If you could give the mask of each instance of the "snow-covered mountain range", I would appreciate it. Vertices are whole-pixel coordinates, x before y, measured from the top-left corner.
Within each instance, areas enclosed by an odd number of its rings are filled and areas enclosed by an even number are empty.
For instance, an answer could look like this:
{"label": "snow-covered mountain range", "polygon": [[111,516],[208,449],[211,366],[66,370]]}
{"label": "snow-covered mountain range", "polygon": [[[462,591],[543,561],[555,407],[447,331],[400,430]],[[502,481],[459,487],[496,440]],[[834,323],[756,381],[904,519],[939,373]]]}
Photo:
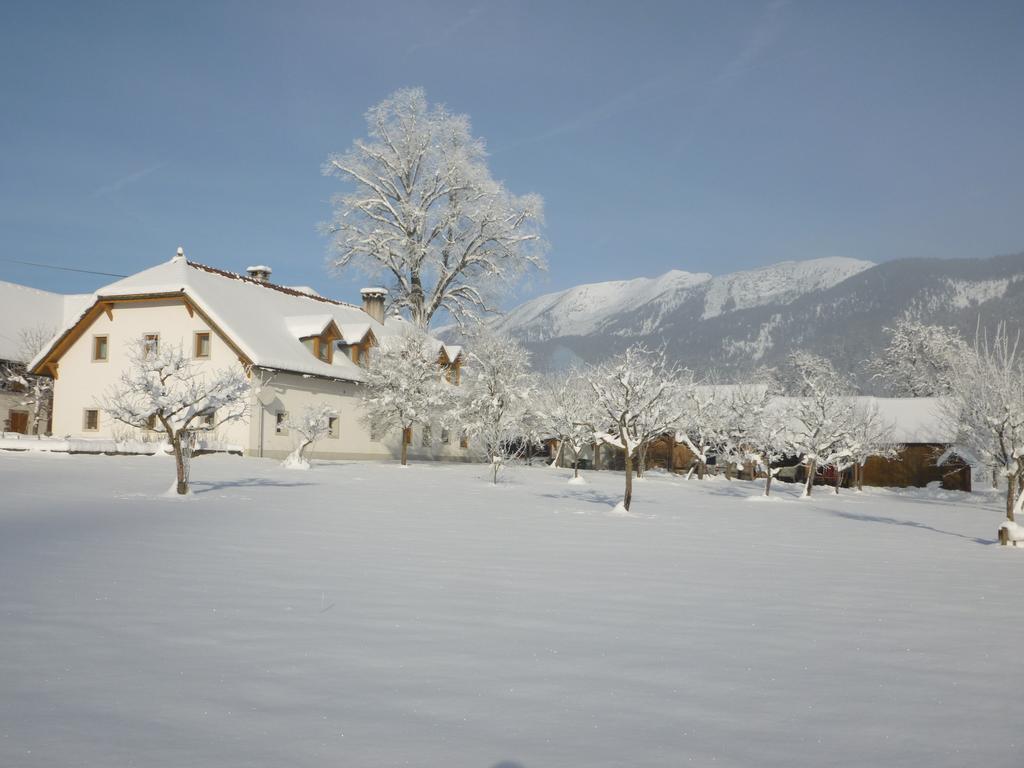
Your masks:
{"label": "snow-covered mountain range", "polygon": [[588,284],[537,297],[492,321],[495,328],[525,342],[539,368],[558,368],[577,360],[598,361],[634,342],[666,347],[675,358],[692,367],[727,371],[777,364],[793,349],[804,348],[827,356],[858,379],[864,363],[886,343],[884,329],[909,310],[928,321],[956,326],[971,338],[980,317],[984,325],[1003,320],[1024,328],[1024,253],[986,259],[908,259],[876,264],[858,259],[834,258],[784,262],[758,269],[717,276],[673,270],[659,277]]}

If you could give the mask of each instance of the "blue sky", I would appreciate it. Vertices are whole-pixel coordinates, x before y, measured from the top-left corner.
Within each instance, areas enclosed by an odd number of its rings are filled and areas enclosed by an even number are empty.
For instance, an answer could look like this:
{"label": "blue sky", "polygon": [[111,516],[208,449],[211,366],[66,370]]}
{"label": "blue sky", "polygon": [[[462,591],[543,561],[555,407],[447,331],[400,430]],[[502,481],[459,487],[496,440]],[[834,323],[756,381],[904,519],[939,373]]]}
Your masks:
{"label": "blue sky", "polygon": [[1024,250],[1024,2],[987,2],[396,2],[384,3],[4,3],[0,8],[0,278],[60,291],[90,291],[110,279],[30,268],[1,260],[14,258],[125,274],[169,258],[180,243],[192,259],[239,271],[254,261],[271,264],[280,283],[309,285],[340,298],[355,299],[363,277],[330,278],[324,266],[328,245],[317,229],[341,183],[319,175],[323,160],[365,133],[363,111],[400,86],[424,86],[430,99],[469,114],[490,148],[492,173],[516,193],[539,192],[546,200],[550,269],[522,290],[518,298],[589,281],[656,275],[673,268],[718,274],[784,260],[838,255],[876,260],[925,256],[985,256]]}

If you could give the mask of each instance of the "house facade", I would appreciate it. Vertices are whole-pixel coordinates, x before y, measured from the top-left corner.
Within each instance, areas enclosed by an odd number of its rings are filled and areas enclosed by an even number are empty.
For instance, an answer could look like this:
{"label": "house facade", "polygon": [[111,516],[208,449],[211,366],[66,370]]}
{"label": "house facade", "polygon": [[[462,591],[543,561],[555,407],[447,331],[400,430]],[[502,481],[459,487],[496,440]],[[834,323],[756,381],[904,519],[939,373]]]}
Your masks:
{"label": "house facade", "polygon": [[[133,345],[175,345],[191,358],[198,375],[238,365],[247,372],[252,384],[247,418],[220,426],[210,441],[252,456],[282,458],[293,450],[295,436],[288,433],[288,416],[312,405],[327,405],[333,412],[330,434],[313,445],[306,455],[323,459],[384,459],[399,455],[403,434],[372,435],[362,419],[363,367],[381,340],[409,328],[404,319],[384,317],[384,290],[365,289],[362,307],[325,298],[306,288],[291,288],[271,283],[269,267],[249,267],[247,275],[237,274],[188,261],[180,250],[173,259],[99,289],[30,364],[31,372],[54,378],[52,433],[59,437],[160,440],[162,436],[126,426],[112,419],[101,406],[104,395],[113,389],[128,365]],[[419,430],[407,436],[412,457],[468,461],[471,452],[457,440],[444,440],[440,430]],[[462,349],[437,342],[439,373],[458,383]]]}

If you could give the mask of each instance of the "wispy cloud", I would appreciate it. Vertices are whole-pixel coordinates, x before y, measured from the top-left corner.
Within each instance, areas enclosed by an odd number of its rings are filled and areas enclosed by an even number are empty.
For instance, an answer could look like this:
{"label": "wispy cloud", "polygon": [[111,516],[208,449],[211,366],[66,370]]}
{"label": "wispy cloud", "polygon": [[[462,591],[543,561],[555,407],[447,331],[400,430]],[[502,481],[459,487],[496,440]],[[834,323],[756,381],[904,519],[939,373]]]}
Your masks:
{"label": "wispy cloud", "polygon": [[463,14],[451,23],[430,35],[424,35],[424,39],[408,47],[407,54],[415,53],[421,50],[440,47],[452,40],[461,30],[476,20],[487,8],[488,3],[484,2],[470,8]]}
{"label": "wispy cloud", "polygon": [[791,0],[772,0],[764,8],[743,46],[739,50],[728,62],[715,78],[717,84],[727,84],[736,80],[747,71],[756,67],[782,34],[785,26],[785,16]]}
{"label": "wispy cloud", "polygon": [[112,182],[96,188],[91,194],[92,197],[106,196],[120,192],[125,188],[158,171],[166,166],[166,162],[161,162],[144,168],[140,170],[119,178]]}

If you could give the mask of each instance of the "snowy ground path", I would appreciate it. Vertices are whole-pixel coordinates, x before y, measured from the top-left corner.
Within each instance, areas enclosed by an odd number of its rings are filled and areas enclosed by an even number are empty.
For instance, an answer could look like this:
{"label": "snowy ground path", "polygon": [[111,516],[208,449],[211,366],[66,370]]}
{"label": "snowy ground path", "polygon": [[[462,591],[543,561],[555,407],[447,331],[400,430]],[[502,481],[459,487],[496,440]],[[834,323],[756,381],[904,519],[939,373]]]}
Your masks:
{"label": "snowy ground path", "polygon": [[781,483],[778,502],[754,501],[755,485],[656,476],[638,484],[631,518],[608,514],[622,489],[620,474],[588,473],[588,486],[567,485],[565,471],[516,467],[493,489],[484,466],[332,464],[297,473],[254,459],[203,456],[194,463],[195,496],[184,501],[160,497],[174,476],[170,458],[0,454],[0,767],[411,766],[464,768],[579,766],[1017,766],[1024,765],[1022,551],[993,546],[1001,505],[953,493],[939,499],[881,491],[799,500]]}

